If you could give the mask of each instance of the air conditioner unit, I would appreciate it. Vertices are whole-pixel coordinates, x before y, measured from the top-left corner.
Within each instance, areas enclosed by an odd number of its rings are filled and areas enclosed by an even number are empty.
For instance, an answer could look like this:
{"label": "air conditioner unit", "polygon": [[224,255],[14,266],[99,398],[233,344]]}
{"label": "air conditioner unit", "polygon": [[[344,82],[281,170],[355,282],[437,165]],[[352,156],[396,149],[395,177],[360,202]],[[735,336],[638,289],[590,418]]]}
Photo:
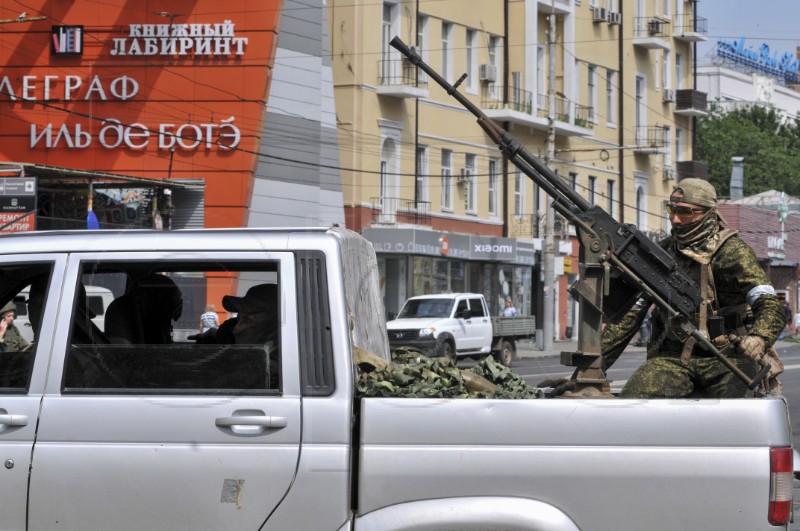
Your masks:
{"label": "air conditioner unit", "polygon": [[675,180],[676,176],[676,171],[672,168],[665,168],[663,171],[663,178],[666,182],[666,180],[672,181],[670,180]]}
{"label": "air conditioner unit", "polygon": [[662,21],[655,19],[650,19],[647,24],[647,30],[649,35],[657,35],[662,33]]}
{"label": "air conditioner unit", "polygon": [[608,11],[608,23],[612,25],[620,25],[622,22],[622,17],[621,13],[613,12]]}
{"label": "air conditioner unit", "polygon": [[497,67],[492,64],[481,64],[479,68],[479,77],[480,81],[489,82],[495,82],[497,79]]}
{"label": "air conditioner unit", "polygon": [[593,16],[593,22],[607,22],[607,12],[606,8],[598,7],[594,7]]}
{"label": "air conditioner unit", "polygon": [[460,169],[460,173],[457,178],[457,184],[468,184],[471,180],[471,173],[464,168]]}
{"label": "air conditioner unit", "polygon": [[673,89],[663,89],[663,102],[674,102],[675,100],[675,90]]}

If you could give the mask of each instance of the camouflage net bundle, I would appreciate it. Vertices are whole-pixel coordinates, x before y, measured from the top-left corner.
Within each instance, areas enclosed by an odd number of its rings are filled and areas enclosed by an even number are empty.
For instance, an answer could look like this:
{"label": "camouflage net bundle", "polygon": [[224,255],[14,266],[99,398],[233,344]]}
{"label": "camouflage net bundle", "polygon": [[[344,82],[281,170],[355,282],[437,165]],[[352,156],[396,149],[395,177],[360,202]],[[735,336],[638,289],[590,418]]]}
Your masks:
{"label": "camouflage net bundle", "polygon": [[402,347],[392,351],[392,362],[388,363],[375,355],[362,351],[356,351],[358,369],[358,380],[356,384],[357,397],[457,398],[500,398],[505,399],[544,398],[543,392],[530,386],[517,374],[488,356],[475,366],[467,370],[459,370],[449,358],[427,358],[416,348]]}

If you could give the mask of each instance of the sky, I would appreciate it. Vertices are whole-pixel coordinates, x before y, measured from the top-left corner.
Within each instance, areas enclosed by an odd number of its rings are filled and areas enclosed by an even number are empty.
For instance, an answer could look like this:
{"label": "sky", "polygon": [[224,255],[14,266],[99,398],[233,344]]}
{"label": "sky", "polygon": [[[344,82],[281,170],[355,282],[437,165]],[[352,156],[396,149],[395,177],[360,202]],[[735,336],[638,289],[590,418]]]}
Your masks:
{"label": "sky", "polygon": [[784,52],[795,53],[796,48],[800,43],[800,0],[701,0],[697,2],[699,16],[707,19],[708,41],[698,44],[697,51],[698,65],[710,64],[717,39],[732,40],[745,37],[745,46],[756,49],[763,43],[768,43],[773,54],[777,50],[779,57]]}

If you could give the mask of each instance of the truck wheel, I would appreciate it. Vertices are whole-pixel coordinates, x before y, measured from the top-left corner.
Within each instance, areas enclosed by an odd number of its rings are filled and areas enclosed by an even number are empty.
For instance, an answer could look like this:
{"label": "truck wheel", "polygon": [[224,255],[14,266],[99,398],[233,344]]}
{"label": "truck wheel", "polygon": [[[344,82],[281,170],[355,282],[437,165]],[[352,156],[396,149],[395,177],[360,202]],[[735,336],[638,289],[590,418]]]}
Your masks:
{"label": "truck wheel", "polygon": [[506,367],[510,367],[512,363],[516,356],[516,350],[514,345],[511,341],[505,340],[502,343],[502,347],[498,354],[497,358],[500,363]]}
{"label": "truck wheel", "polygon": [[453,363],[455,365],[457,361],[456,351],[451,341],[446,339],[441,342],[438,351],[438,356],[449,358]]}

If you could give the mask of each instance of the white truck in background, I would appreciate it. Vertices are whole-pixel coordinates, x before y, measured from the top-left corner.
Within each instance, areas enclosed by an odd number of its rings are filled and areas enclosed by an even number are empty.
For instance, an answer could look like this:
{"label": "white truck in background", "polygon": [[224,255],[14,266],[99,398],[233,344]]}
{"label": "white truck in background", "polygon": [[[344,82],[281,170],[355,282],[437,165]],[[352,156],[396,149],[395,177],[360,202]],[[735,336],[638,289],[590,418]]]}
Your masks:
{"label": "white truck in background", "polygon": [[445,294],[415,296],[407,300],[396,318],[387,323],[390,347],[408,346],[418,348],[429,355],[449,357],[455,361],[458,357],[494,355],[503,365],[510,366],[516,356],[516,341],[535,337],[535,318],[531,316],[505,317],[491,317],[484,296],[476,293],[449,293]]}

